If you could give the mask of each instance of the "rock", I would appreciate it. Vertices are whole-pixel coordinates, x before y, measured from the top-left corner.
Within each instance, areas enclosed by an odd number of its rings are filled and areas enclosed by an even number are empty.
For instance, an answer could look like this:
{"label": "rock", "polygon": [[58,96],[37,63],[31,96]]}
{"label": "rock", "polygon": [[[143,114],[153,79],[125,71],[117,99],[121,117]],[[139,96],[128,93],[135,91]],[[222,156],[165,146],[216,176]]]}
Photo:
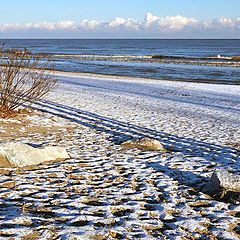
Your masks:
{"label": "rock", "polygon": [[123,238],[123,234],[114,230],[109,230],[109,235],[113,238],[122,239]]}
{"label": "rock", "polygon": [[59,118],[55,116],[51,116],[53,117],[50,117],[50,120],[54,122],[59,122]]}
{"label": "rock", "polygon": [[10,142],[10,143],[1,144],[0,147],[0,167],[22,167],[36,165],[40,164],[44,162],[53,161],[59,159],[66,159],[70,158],[65,148],[48,146],[44,148],[35,148],[27,144]]}
{"label": "rock", "polygon": [[152,139],[146,137],[144,138],[139,139],[135,140],[132,140],[122,143],[122,147],[126,149],[135,148],[137,148],[142,150],[157,151],[166,152],[166,149],[164,147],[158,140]]}
{"label": "rock", "polygon": [[226,170],[218,170],[220,171],[215,171],[212,175],[209,181],[205,186],[203,189],[203,192],[205,192],[209,194],[218,194],[224,191],[225,192],[229,191],[230,192],[240,193],[240,175],[238,174],[234,174]]}

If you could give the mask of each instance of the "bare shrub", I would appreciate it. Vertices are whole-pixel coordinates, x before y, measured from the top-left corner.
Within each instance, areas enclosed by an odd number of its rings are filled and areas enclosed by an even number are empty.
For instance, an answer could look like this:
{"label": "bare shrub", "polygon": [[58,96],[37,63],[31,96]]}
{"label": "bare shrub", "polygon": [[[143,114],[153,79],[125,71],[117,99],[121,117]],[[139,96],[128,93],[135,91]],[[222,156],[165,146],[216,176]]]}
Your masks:
{"label": "bare shrub", "polygon": [[46,69],[49,65],[49,62],[41,55],[32,55],[29,51],[25,50],[9,49],[5,50],[0,48],[0,112],[2,117],[10,115],[15,112],[18,107],[24,104],[30,104],[38,100],[39,100],[55,87],[57,80],[51,76],[50,72],[46,73],[45,67]]}

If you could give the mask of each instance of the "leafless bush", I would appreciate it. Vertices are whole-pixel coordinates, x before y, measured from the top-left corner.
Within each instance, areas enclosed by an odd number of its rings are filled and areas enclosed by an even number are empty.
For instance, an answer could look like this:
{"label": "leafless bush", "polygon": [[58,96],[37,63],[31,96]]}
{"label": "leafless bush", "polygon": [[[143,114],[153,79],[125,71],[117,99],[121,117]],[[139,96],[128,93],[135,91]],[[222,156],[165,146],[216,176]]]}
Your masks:
{"label": "leafless bush", "polygon": [[51,76],[50,72],[46,73],[44,69],[49,66],[49,62],[41,55],[33,56],[30,52],[26,50],[21,50],[11,49],[6,50],[0,49],[0,111],[2,116],[10,114],[16,110],[20,106],[24,104],[29,104],[36,101],[40,99],[44,96],[56,86],[56,79]]}

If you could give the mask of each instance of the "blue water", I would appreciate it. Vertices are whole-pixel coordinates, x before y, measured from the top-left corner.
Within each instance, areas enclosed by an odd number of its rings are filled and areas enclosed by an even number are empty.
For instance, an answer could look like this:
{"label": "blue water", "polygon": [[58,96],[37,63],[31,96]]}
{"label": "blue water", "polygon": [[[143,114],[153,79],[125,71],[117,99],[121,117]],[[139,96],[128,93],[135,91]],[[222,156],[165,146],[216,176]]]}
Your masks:
{"label": "blue water", "polygon": [[[114,59],[101,59],[101,56],[117,56],[121,55],[132,56],[146,56],[157,55],[200,58],[215,57],[219,55],[224,56],[240,56],[240,40],[159,40],[133,39],[129,40],[125,39],[118,40],[102,39],[89,40],[85,39],[77,40],[67,40],[61,39],[57,40],[37,39],[34,40],[13,39],[9,40],[1,40],[0,44],[4,43],[4,47],[9,48],[26,48],[35,53],[51,53],[54,61],[54,68],[58,70],[78,72],[83,72],[129,76],[147,77],[157,79],[180,80],[203,81],[215,81],[227,83],[235,83],[240,84],[240,67],[207,66],[195,64],[168,63],[133,61],[129,59],[125,61],[116,61]],[[77,55],[90,55],[99,56],[98,59],[82,59],[77,57]],[[53,56],[56,54],[71,55],[66,58],[59,56]]]}

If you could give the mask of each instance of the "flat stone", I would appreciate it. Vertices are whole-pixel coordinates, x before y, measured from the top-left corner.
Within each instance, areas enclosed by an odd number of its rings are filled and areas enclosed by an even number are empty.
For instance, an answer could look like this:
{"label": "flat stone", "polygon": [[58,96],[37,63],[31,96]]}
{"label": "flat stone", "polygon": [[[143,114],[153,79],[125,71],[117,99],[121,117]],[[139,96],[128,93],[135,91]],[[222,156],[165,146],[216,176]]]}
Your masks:
{"label": "flat stone", "polygon": [[1,144],[0,147],[0,167],[22,167],[36,165],[46,162],[53,161],[60,159],[66,159],[70,158],[70,157],[65,148],[59,147],[48,146],[43,148],[36,148],[31,146],[27,144],[10,142],[10,143]]}

